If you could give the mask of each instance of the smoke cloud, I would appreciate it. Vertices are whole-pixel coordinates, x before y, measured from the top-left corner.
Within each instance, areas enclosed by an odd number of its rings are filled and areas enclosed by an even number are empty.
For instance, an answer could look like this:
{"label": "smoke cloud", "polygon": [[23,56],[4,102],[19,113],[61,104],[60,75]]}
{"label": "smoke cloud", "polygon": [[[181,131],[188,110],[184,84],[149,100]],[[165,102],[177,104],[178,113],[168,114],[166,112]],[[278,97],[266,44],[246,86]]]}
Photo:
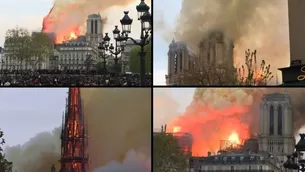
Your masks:
{"label": "smoke cloud", "polygon": [[[83,100],[84,111],[89,137],[89,159],[90,171],[107,169],[107,171],[111,172],[111,169],[146,169],[141,172],[145,172],[151,168],[149,164],[146,163],[150,161],[151,149],[151,90],[147,88],[107,88],[103,89],[99,88],[82,88],[81,92]],[[40,133],[23,145],[12,146],[5,149],[6,155],[9,160],[13,162],[13,168],[19,172],[32,172],[49,171],[52,164],[56,164],[56,170],[60,169],[58,162],[60,158],[60,128],[55,128],[51,133],[47,132]],[[107,166],[103,168],[106,164]]]}
{"label": "smoke cloud", "polygon": [[126,158],[121,165],[119,162],[113,161],[105,166],[94,170],[94,172],[136,172],[134,171],[141,172],[150,172],[151,165],[149,164],[151,163],[149,159],[148,161],[145,155],[136,153],[133,149],[126,154]]}
{"label": "smoke cloud", "polygon": [[[260,104],[264,94],[270,94],[276,92],[282,93],[287,91],[291,98],[292,103],[293,115],[294,135],[298,132],[300,128],[305,125],[305,109],[302,105],[305,101],[303,98],[305,95],[305,89],[301,88],[286,89],[282,88],[197,88],[192,101],[181,116],[177,116],[168,123],[168,131],[171,132],[176,127],[180,127],[180,132],[187,132],[191,133],[194,139],[192,151],[194,156],[206,156],[208,151],[215,153],[221,148],[224,148],[226,143],[229,139],[231,134],[235,132],[237,133],[241,142],[250,137],[257,136],[259,129]],[[161,114],[155,111],[154,119],[160,115],[168,115],[173,113]],[[167,102],[164,101],[162,106],[166,111]],[[170,106],[173,103],[169,103]]]}
{"label": "smoke cloud", "polygon": [[8,160],[13,162],[13,171],[24,172],[31,172],[50,171],[51,164],[55,164],[58,170],[59,166],[58,160],[60,159],[60,150],[61,148],[60,143],[60,139],[61,127],[57,127],[51,132],[43,132],[38,134],[27,142],[23,145],[9,146],[5,148],[5,152]]}
{"label": "smoke cloud", "polygon": [[86,116],[88,122],[89,142],[90,166],[94,169],[105,165],[112,161],[116,161],[120,164],[123,163],[128,151],[133,150],[142,155],[146,158],[146,160],[150,159],[151,151],[151,90],[147,88],[112,88],[108,89],[92,88],[81,89],[85,104],[84,107],[84,113],[89,115]]}
{"label": "smoke cloud", "polygon": [[[170,32],[168,27],[164,23],[164,18],[158,16],[155,28],[162,29],[163,27],[162,36],[165,31],[170,35],[174,32],[176,40],[186,42],[191,49],[195,52],[198,52],[198,46],[200,41],[207,36],[209,32],[217,30],[218,31],[222,31],[225,35],[226,39],[234,40],[234,62],[236,67],[239,67],[245,63],[245,50],[249,49],[258,51],[257,58],[258,62],[264,60],[269,64],[271,64],[271,69],[274,75],[281,73],[276,70],[279,68],[289,66],[290,59],[289,46],[288,19],[288,9],[287,0],[202,0],[183,0],[181,11],[177,21],[176,29]],[[169,42],[168,37],[164,36],[164,39]]]}
{"label": "smoke cloud", "polygon": [[159,115],[154,115],[154,119],[153,117],[154,123],[154,129],[160,129],[162,124],[163,125],[164,125],[175,119],[178,115],[180,115],[178,111],[179,106],[177,102],[171,97],[171,94],[169,89],[163,88],[165,89],[154,89],[154,93],[153,91],[154,97],[154,101],[153,106],[154,110],[154,114],[158,114]]}

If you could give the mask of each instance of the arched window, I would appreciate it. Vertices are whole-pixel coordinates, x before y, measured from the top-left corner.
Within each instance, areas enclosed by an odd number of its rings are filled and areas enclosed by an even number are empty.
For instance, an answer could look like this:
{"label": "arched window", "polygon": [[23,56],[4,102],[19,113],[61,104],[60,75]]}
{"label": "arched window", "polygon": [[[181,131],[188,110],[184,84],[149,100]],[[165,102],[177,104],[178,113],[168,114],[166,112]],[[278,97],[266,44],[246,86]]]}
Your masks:
{"label": "arched window", "polygon": [[282,135],[282,129],[283,125],[282,123],[283,119],[282,121],[283,116],[282,113],[282,107],[280,104],[278,107],[278,135]]}
{"label": "arched window", "polygon": [[270,112],[268,113],[270,113],[269,128],[269,135],[273,135],[274,133],[274,107],[272,104],[270,107]]}

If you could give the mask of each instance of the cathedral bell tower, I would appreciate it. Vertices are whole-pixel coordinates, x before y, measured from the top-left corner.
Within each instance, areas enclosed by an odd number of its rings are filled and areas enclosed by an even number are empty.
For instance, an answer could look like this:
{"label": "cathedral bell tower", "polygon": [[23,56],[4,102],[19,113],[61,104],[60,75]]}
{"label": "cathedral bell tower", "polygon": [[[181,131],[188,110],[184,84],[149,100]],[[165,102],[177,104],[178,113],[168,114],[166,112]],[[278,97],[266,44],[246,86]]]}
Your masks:
{"label": "cathedral bell tower", "polygon": [[259,147],[259,151],[263,151],[268,152],[279,159],[279,160],[284,162],[287,155],[289,155],[294,151],[295,140],[293,134],[293,129],[291,101],[290,96],[286,93],[275,93],[264,95],[260,107],[260,124]]}

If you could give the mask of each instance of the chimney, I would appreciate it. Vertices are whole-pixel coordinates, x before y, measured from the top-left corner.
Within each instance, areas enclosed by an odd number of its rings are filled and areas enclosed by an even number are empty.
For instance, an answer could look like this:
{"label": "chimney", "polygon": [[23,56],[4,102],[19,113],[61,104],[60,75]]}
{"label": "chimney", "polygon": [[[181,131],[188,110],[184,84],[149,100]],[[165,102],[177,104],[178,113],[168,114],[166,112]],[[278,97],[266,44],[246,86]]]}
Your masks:
{"label": "chimney", "polygon": [[166,129],[167,125],[165,123],[164,130],[165,134],[166,133]]}
{"label": "chimney", "polygon": [[163,133],[163,125],[161,125],[161,133]]}

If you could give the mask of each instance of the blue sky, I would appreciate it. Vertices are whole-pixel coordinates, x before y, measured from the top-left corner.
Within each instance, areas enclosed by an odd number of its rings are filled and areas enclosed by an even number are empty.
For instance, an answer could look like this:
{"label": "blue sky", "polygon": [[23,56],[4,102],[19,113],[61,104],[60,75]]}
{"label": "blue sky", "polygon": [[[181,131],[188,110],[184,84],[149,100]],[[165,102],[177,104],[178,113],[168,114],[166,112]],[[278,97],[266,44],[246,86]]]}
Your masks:
{"label": "blue sky", "polygon": [[36,134],[47,131],[50,132],[56,127],[60,126],[62,122],[62,112],[64,111],[65,107],[66,100],[68,88],[2,88],[0,91],[0,127],[4,132],[4,137],[6,141],[6,145],[11,145],[23,144],[31,138],[35,136]]}
{"label": "blue sky", "polygon": [[[40,31],[42,26],[42,22],[45,15],[46,16],[53,5],[53,0],[1,0],[0,9],[0,46],[3,46],[5,39],[5,34],[8,29],[15,28],[16,26],[28,29],[30,31]],[[139,5],[139,0],[135,0],[135,2],[124,7],[114,7],[110,8],[104,12],[101,11],[100,10],[102,17],[107,17],[107,22],[105,28],[105,32],[109,32],[109,33],[113,31],[115,25],[120,25],[119,21],[123,16],[123,11],[130,11],[129,16],[134,19],[132,26],[132,31],[130,36],[136,39],[140,37],[140,22],[136,20],[137,16],[136,5]],[[97,13],[98,11],[92,11],[92,13]],[[74,1],[72,0],[61,0],[64,1]]]}
{"label": "blue sky", "polygon": [[[154,38],[154,49],[153,51],[154,55],[153,59],[154,59],[153,63],[154,67],[154,76],[153,81],[154,79],[154,85],[165,85],[165,74],[167,74],[167,68],[168,64],[167,61],[167,57],[168,47],[170,42],[165,40],[162,36],[162,32],[156,32],[155,30],[153,40]],[[181,7],[182,0],[154,0],[154,18],[156,18],[157,12],[162,13],[164,18],[163,18],[166,24],[173,27],[175,26],[176,22],[175,22],[179,14]]]}

